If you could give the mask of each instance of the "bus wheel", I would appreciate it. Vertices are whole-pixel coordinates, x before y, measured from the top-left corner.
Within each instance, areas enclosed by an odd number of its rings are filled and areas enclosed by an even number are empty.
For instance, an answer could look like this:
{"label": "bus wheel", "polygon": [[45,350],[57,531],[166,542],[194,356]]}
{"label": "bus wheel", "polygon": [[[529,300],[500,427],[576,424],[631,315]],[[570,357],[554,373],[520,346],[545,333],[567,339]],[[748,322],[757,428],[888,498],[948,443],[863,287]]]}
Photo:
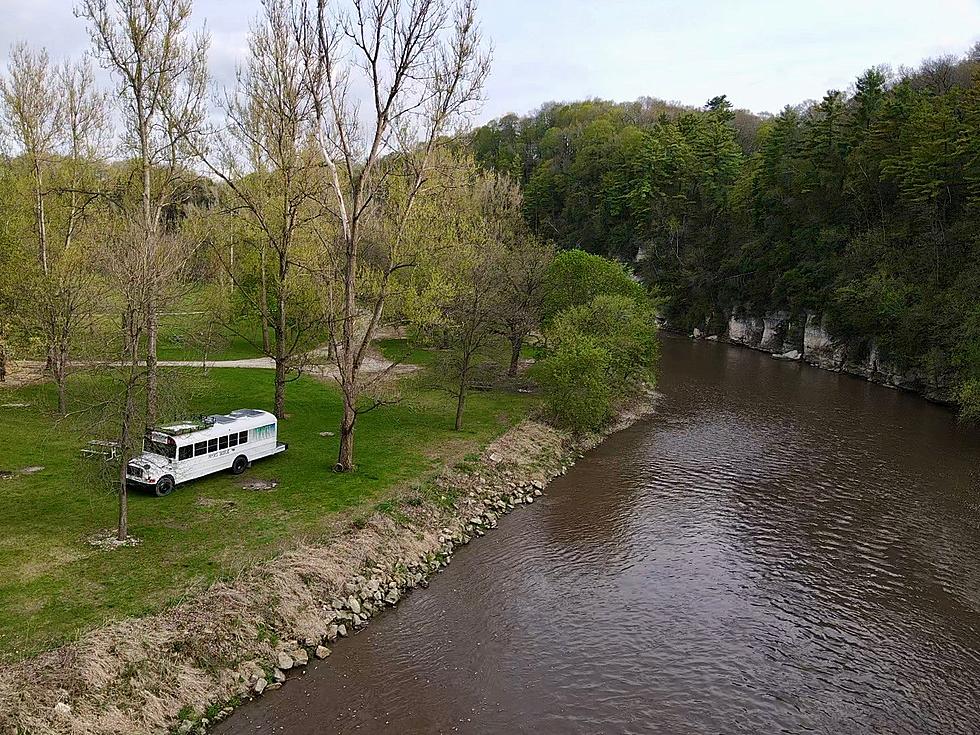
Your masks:
{"label": "bus wheel", "polygon": [[169,476],[164,476],[159,479],[155,486],[155,493],[157,497],[163,497],[169,495],[175,488],[175,483],[173,478]]}
{"label": "bus wheel", "polygon": [[243,455],[239,455],[234,461],[230,471],[236,475],[242,474],[248,466],[248,459]]}

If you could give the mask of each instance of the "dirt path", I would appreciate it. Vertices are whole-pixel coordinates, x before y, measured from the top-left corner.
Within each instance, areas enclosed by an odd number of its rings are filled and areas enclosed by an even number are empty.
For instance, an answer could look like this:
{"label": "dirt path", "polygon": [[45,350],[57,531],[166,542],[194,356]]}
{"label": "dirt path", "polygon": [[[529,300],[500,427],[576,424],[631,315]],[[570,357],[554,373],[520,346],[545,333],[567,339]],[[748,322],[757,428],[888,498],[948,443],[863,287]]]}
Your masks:
{"label": "dirt path", "polygon": [[[215,368],[273,369],[275,364],[272,358],[265,357],[234,360],[160,360],[157,365],[164,367]],[[8,367],[7,381],[0,383],[0,388],[15,388],[28,383],[42,382],[46,377],[43,372],[44,361],[19,361]],[[394,376],[407,374],[418,370],[418,366],[409,364],[396,365],[380,357],[366,356],[361,367],[361,375],[376,375],[387,370]],[[322,379],[336,378],[338,374],[336,366],[324,360],[324,364],[311,364],[304,367],[303,372]],[[71,367],[80,368],[86,367],[87,363],[73,363]],[[324,359],[325,355],[320,356],[320,351],[315,351],[314,356]]]}

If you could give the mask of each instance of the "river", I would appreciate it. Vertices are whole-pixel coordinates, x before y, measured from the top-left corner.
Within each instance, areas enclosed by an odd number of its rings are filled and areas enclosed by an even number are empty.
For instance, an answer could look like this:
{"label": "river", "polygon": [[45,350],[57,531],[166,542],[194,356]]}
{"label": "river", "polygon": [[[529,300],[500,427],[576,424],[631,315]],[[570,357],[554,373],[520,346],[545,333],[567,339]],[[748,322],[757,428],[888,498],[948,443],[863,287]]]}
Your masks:
{"label": "river", "polygon": [[542,501],[503,518],[498,529],[458,552],[449,568],[356,636],[337,645],[332,656],[234,714],[217,733],[560,733],[980,733],[980,433],[960,428],[949,411],[907,394],[740,348],[665,337],[658,412],[650,419],[612,437],[551,485]]}

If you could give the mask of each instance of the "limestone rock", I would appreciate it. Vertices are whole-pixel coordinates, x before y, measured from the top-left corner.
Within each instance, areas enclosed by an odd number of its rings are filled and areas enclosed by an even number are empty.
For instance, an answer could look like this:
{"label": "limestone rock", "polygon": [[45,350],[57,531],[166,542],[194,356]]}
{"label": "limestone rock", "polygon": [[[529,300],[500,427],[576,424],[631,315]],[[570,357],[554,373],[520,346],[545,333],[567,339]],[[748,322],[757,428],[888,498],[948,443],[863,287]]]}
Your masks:
{"label": "limestone rock", "polygon": [[331,655],[331,650],[325,646],[320,646],[316,647],[314,654],[318,659],[324,659]]}
{"label": "limestone rock", "polygon": [[309,661],[308,652],[304,649],[300,648],[293,652],[292,655],[296,666],[306,666]]}
{"label": "limestone rock", "polygon": [[255,684],[253,688],[256,694],[261,695],[268,687],[268,681],[262,676]]}
{"label": "limestone rock", "polygon": [[294,660],[289,654],[284,651],[278,653],[277,662],[277,667],[283,670],[290,670],[294,665]]}
{"label": "limestone rock", "polygon": [[347,603],[350,609],[354,614],[359,614],[361,611],[361,605],[359,601],[355,596],[352,595],[348,597]]}
{"label": "limestone rock", "polygon": [[739,317],[734,314],[730,317],[728,332],[730,341],[752,347],[758,347],[760,344],[765,331],[765,324],[761,318],[747,316]]}

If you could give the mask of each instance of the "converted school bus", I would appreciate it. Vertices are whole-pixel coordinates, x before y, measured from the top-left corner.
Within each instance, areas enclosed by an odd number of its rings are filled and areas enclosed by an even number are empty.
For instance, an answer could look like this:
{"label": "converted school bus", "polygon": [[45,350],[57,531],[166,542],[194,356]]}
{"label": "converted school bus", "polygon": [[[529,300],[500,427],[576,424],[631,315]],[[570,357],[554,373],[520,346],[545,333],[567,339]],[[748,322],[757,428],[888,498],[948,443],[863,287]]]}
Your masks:
{"label": "converted school bus", "polygon": [[210,415],[198,421],[190,421],[148,430],[144,438],[143,452],[127,464],[127,483],[133,486],[152,489],[159,498],[170,494],[178,484],[226,470],[239,475],[255,460],[285,451],[289,445],[277,441],[277,419],[272,413],[256,409],[238,409],[226,415]]}

